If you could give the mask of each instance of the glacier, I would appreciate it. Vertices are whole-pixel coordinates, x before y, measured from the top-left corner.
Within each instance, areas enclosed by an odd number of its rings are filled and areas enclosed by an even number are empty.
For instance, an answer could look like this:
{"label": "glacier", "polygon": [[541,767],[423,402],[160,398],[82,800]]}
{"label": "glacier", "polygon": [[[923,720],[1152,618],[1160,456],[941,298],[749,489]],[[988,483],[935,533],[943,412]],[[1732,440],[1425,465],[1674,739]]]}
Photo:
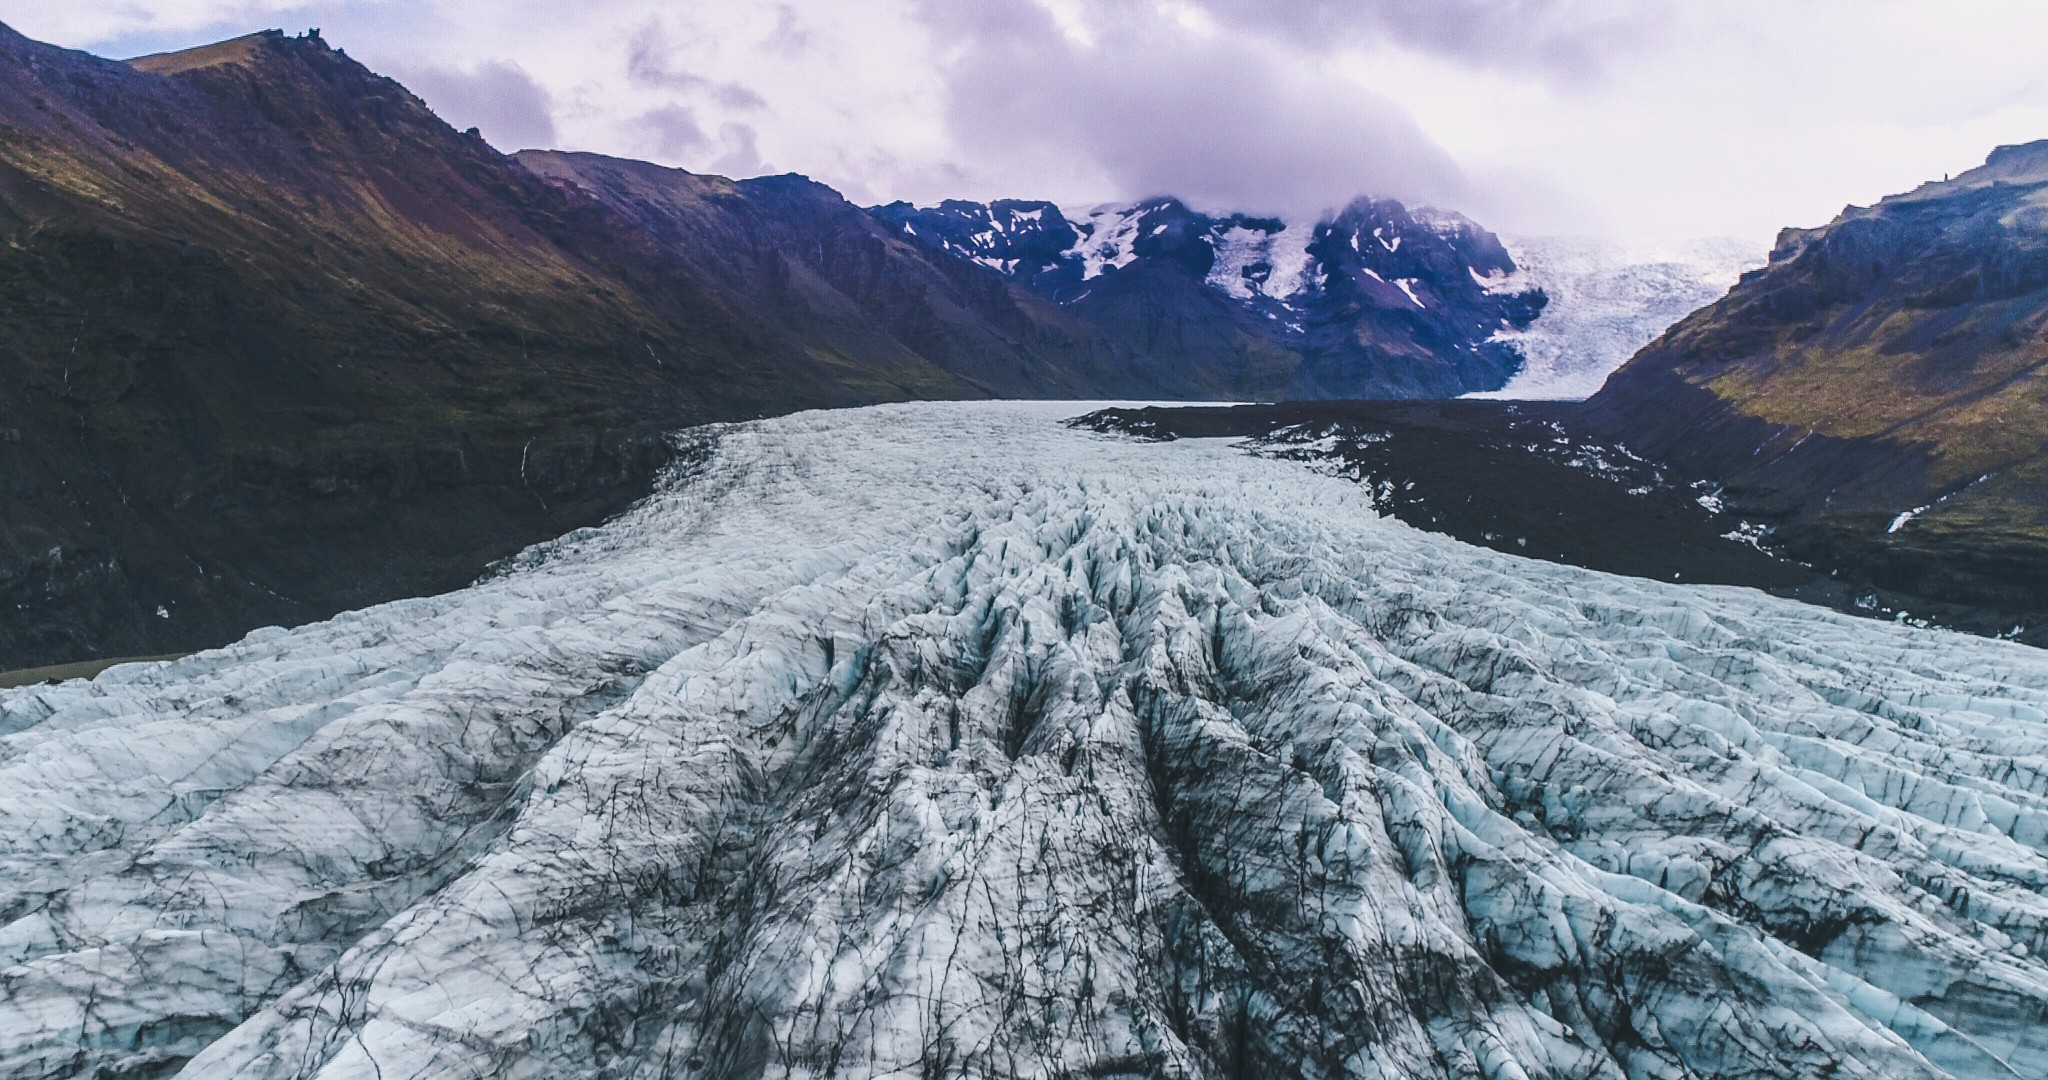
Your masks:
{"label": "glacier", "polygon": [[1598,392],[1607,376],[1683,317],[1721,298],[1743,273],[1765,266],[1768,246],[1733,238],[1627,241],[1585,237],[1502,236],[1519,270],[1487,286],[1498,292],[1540,287],[1550,300],[1542,314],[1526,329],[1497,332],[1496,339],[1513,343],[1523,356],[1524,365],[1501,389],[1471,393],[1467,397],[1518,400],[1579,400]]}
{"label": "glacier", "polygon": [[2040,1078],[2048,1062],[2048,656],[2024,646],[1855,618],[1746,591],[1614,577],[1466,546],[1380,516],[1360,485],[1212,440],[1145,443],[1066,428],[1076,404],[892,405],[689,430],[658,492],[615,521],[529,550],[468,590],[371,608],[169,662],[0,693],[0,1074],[12,1077],[931,1077]]}

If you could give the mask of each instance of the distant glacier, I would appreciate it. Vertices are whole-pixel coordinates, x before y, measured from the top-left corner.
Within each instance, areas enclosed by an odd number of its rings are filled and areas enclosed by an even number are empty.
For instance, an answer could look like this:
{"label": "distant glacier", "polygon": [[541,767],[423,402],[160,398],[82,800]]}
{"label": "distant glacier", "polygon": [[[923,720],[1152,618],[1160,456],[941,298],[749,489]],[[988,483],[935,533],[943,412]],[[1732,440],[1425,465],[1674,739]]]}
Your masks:
{"label": "distant glacier", "polygon": [[1481,550],[1380,517],[1361,486],[1211,439],[1152,444],[1068,429],[1075,404],[892,405],[691,430],[659,491],[617,521],[533,549],[468,590],[378,606],[172,662],[0,694],[0,1071],[19,1077],[940,1077],[2021,1078],[2048,1072],[2048,656],[2020,645],[1856,619],[1742,590],[1627,579]]}
{"label": "distant glacier", "polygon": [[1496,340],[1512,343],[1523,357],[1523,365],[1502,389],[1471,393],[1467,397],[1518,400],[1579,400],[1598,392],[1608,375],[1683,317],[1722,298],[1743,273],[1765,265],[1766,247],[1733,238],[1636,242],[1587,237],[1502,237],[1502,241],[1517,263],[1518,271],[1494,287],[1508,291],[1539,287],[1550,300],[1540,317],[1525,329],[1498,332]]}

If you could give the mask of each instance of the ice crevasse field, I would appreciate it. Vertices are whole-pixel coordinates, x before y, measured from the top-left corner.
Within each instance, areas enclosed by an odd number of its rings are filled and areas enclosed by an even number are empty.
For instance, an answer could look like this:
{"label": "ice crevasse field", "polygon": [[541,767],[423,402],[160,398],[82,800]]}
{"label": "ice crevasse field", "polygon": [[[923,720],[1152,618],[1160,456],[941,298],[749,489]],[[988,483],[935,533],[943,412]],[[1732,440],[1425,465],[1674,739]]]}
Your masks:
{"label": "ice crevasse field", "polygon": [[1480,550],[1379,517],[1357,485],[1212,440],[1149,444],[1066,428],[1073,403],[898,405],[696,429],[658,493],[615,522],[538,547],[475,587],[274,631],[180,661],[0,693],[0,1074],[249,1077],[659,1076],[1996,1077],[2048,1077],[2048,656],[2019,645],[1857,619],[1741,590],[1619,578]]}

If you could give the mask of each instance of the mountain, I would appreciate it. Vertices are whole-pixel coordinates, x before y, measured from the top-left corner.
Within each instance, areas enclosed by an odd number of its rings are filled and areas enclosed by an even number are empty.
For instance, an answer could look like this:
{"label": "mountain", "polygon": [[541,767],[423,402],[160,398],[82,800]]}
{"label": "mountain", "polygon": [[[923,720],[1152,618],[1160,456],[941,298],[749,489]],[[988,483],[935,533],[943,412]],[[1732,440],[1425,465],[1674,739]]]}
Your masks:
{"label": "mountain", "polygon": [[1325,220],[1203,214],[1172,198],[1155,198],[1128,205],[1098,206],[1075,218],[1049,202],[946,202],[925,209],[898,202],[873,209],[876,216],[929,248],[967,258],[1002,274],[1147,355],[1169,358],[1209,398],[1443,397],[1500,388],[1522,364],[1521,354],[1500,336],[1527,328],[1543,310],[1545,295],[1536,287],[1502,287],[1518,267],[1498,238],[1458,214],[1360,198]]}
{"label": "mountain", "polygon": [[1041,1077],[2007,1080],[2048,1075],[2048,662],[2030,647],[1849,617],[1751,592],[1616,577],[1483,550],[1383,519],[1357,484],[1215,441],[1148,443],[1064,427],[1068,407],[1010,403],[924,403],[806,414],[688,432],[691,464],[629,515],[534,550],[499,577],[444,596],[395,602],[166,664],[118,667],[97,679],[0,693],[0,1070],[20,1078],[116,1076]]}
{"label": "mountain", "polygon": [[[1072,272],[1100,295],[1070,298],[938,245],[799,176],[733,181],[590,155],[531,152],[513,158],[444,123],[414,96],[319,39],[271,32],[120,64],[0,30],[0,521],[0,667],[185,650],[375,601],[461,586],[496,558],[630,506],[670,456],[663,433],[694,423],[887,400],[1002,396],[1177,399],[1431,394],[1500,384],[1516,360],[1491,334],[1533,318],[1541,297],[1490,293],[1475,279],[1513,268],[1495,241],[1466,222],[1365,203],[1316,231],[1315,281],[1267,288],[1257,257],[1267,223],[1232,218],[1226,228],[1164,202],[1100,226],[1130,231],[1132,254],[1091,247],[1109,273]],[[1389,238],[1353,251],[1369,220]],[[1202,284],[1228,263],[1227,289]]]}
{"label": "mountain", "polygon": [[889,398],[984,395],[987,391],[903,350],[827,356],[771,313],[745,308],[607,213],[443,123],[412,95],[318,40],[268,33],[124,64],[37,44],[0,27],[0,311],[0,667],[102,654],[156,653],[227,640],[256,624],[303,621],[381,598],[459,586],[493,558],[625,507],[668,456],[661,433],[690,421]]}
{"label": "mountain", "polygon": [[1726,297],[1681,321],[1616,372],[1589,404],[1599,425],[1639,452],[1720,484],[1729,503],[1773,524],[1773,542],[1817,565],[1850,569],[1883,586],[1946,601],[2034,613],[2027,624],[2048,623],[2048,251],[2048,141],[2000,148],[1979,169],[1862,207],[1850,207],[1825,227],[1783,232],[1766,268],[1745,276]]}
{"label": "mountain", "polygon": [[[960,380],[976,396],[1083,397],[1190,397],[1178,374],[972,262],[907,242],[830,188],[794,174],[738,181],[594,154],[528,150],[515,155],[520,165],[579,197],[598,202],[635,235],[643,237],[738,309],[771,313],[777,323],[803,336],[807,350],[843,368],[859,368],[881,360],[929,364]],[[878,385],[877,396],[910,396]]]}

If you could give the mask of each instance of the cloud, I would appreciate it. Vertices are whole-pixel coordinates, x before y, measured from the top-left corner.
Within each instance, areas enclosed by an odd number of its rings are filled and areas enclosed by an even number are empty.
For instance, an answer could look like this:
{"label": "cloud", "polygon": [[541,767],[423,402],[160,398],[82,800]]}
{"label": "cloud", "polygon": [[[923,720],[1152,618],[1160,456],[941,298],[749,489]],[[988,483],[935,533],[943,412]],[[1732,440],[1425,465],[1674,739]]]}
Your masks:
{"label": "cloud", "polygon": [[758,111],[766,108],[765,102],[758,93],[737,82],[713,80],[689,70],[682,60],[684,46],[672,39],[665,21],[655,17],[642,24],[629,38],[625,57],[628,81],[633,85],[644,88],[686,92],[704,97],[723,108],[734,111]]}
{"label": "cloud", "polygon": [[743,178],[761,175],[768,170],[762,160],[758,147],[757,131],[747,123],[727,122],[720,125],[719,132],[720,155],[707,166],[710,172],[730,177]]}
{"label": "cloud", "polygon": [[1574,80],[1602,73],[1611,58],[1661,32],[1677,6],[1669,0],[1430,0],[1191,0],[1192,5],[1229,28],[1272,36],[1311,53],[1365,45],[1395,45],[1483,67],[1530,71]]}
{"label": "cloud", "polygon": [[518,64],[501,60],[486,60],[466,69],[429,66],[391,73],[422,99],[441,117],[457,128],[477,127],[492,145],[505,152],[529,148],[551,148],[559,145],[551,95]]}
{"label": "cloud", "polygon": [[762,50],[786,58],[799,57],[809,49],[811,42],[811,32],[797,13],[796,9],[789,3],[778,3],[776,7],[776,24],[761,44]]}
{"label": "cloud", "polygon": [[636,124],[647,139],[655,157],[668,164],[676,164],[693,157],[709,143],[694,110],[686,106],[674,103],[660,106],[643,113],[637,118]]}
{"label": "cloud", "polygon": [[1079,12],[1017,0],[993,0],[970,6],[931,0],[922,9],[948,60],[944,68],[948,130],[980,167],[1005,172],[1029,171],[1037,161],[1063,160],[1078,174],[1092,173],[1125,198],[1172,193],[1202,205],[1296,213],[1335,208],[1362,192],[1457,206],[1469,192],[1461,169],[1398,104],[1279,47],[1222,32],[1188,9],[1102,5]]}
{"label": "cloud", "polygon": [[1455,207],[1507,232],[1605,230],[1621,236],[1733,233],[1758,238],[1979,162],[1991,146],[2048,135],[2048,92],[2036,44],[2048,33],[2048,5],[2035,0],[1945,0],[1935,18],[1927,0],[960,0],[579,0],[572,20],[542,0],[0,0],[0,18],[32,37],[113,57],[188,47],[270,26],[321,27],[328,41],[411,86],[457,125],[477,124],[498,146],[549,143],[743,175],[772,166],[806,172],[861,202],[1036,195],[1075,205],[1169,191],[1218,207],[1317,209],[1366,192]]}

